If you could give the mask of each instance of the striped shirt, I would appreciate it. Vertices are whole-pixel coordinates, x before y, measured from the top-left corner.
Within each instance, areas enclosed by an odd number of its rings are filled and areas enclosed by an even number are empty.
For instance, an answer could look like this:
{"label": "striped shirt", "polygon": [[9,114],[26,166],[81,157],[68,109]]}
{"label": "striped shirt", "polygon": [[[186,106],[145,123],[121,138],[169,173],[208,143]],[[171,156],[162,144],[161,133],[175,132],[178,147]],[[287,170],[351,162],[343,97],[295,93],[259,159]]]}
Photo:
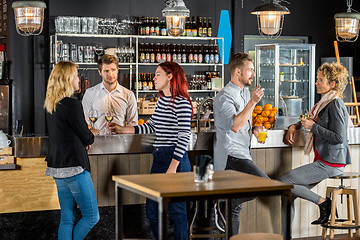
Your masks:
{"label": "striped shirt", "polygon": [[147,123],[138,126],[134,126],[136,134],[147,134],[155,132],[156,136],[154,147],[175,146],[173,158],[178,161],[183,157],[190,139],[190,129],[192,108],[188,100],[181,96],[177,96],[172,102],[170,96],[159,97],[155,110],[155,111]]}

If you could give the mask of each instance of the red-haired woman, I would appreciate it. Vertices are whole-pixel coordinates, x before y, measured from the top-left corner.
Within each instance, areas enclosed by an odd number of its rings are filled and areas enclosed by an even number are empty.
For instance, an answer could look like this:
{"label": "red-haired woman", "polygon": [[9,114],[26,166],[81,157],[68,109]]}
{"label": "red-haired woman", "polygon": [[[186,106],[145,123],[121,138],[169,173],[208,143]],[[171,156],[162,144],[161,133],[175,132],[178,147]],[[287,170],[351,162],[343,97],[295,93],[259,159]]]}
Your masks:
{"label": "red-haired woman", "polygon": [[[108,127],[111,132],[123,134],[125,133],[130,134],[147,134],[155,132],[156,136],[153,153],[153,163],[151,173],[165,173],[190,172],[190,162],[186,150],[190,137],[190,125],[193,112],[189,96],[187,92],[188,87],[186,78],[183,70],[177,63],[171,62],[165,62],[160,64],[156,70],[154,80],[155,87],[159,92],[160,99],[157,103],[155,111],[147,123],[138,126],[130,127],[122,127],[110,123]],[[174,226],[174,240],[182,240],[186,239],[187,233],[187,225],[186,202],[169,203],[168,209],[170,218]],[[147,199],[146,206],[146,212],[155,238],[158,239],[158,208],[157,203],[151,200]]]}

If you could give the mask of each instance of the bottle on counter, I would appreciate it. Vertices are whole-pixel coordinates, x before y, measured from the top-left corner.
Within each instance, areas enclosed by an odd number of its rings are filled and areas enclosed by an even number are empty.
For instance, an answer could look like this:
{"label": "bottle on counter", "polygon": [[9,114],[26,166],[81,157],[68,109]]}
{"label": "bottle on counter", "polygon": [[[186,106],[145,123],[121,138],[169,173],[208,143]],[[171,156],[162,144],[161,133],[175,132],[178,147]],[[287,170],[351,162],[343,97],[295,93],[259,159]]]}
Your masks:
{"label": "bottle on counter", "polygon": [[173,44],[172,47],[172,62],[177,62],[177,55],[176,44]]}
{"label": "bottle on counter", "polygon": [[161,56],[160,45],[161,47],[160,43],[156,43],[155,50],[155,56],[156,54],[155,59],[157,63],[160,63],[161,61],[162,56],[161,58]]}
{"label": "bottle on counter", "polygon": [[145,45],[144,43],[140,43],[139,48],[139,61],[140,63],[144,63],[145,61]]}
{"label": "bottle on counter", "polygon": [[211,17],[208,18],[207,31],[207,35],[208,37],[212,37],[212,28]]}
{"label": "bottle on counter", "polygon": [[204,59],[205,63],[209,64],[210,62],[209,46],[208,44],[207,44],[205,45],[204,46]]}
{"label": "bottle on counter", "polygon": [[199,44],[198,47],[198,63],[203,63],[203,57],[204,59],[203,54],[203,48],[201,44]]}
{"label": "bottle on counter", "polygon": [[177,50],[177,63],[182,63],[182,55],[181,44],[177,44],[177,48],[176,46]]}
{"label": "bottle on counter", "polygon": [[187,50],[188,61],[186,62],[190,63],[193,63],[193,45],[191,44],[189,44]]}
{"label": "bottle on counter", "polygon": [[150,63],[150,51],[149,47],[150,49],[149,43],[145,43],[145,59],[144,63]]}
{"label": "bottle on counter", "polygon": [[214,54],[214,62],[215,64],[219,64],[220,62],[220,56],[218,52],[218,45],[214,45],[213,49],[215,50],[213,50]]}
{"label": "bottle on counter", "polygon": [[187,63],[187,53],[186,55],[187,50],[185,49],[187,49],[187,45],[185,44],[181,44],[181,52],[182,50],[181,58],[181,62],[183,63]]}
{"label": "bottle on counter", "polygon": [[165,43],[162,43],[161,46],[160,50],[161,52],[161,58],[160,63],[167,61],[166,60],[166,48]]}
{"label": "bottle on counter", "polygon": [[156,58],[155,57],[155,50],[154,43],[150,43],[150,50],[149,48],[150,56],[150,63],[155,63]]}
{"label": "bottle on counter", "polygon": [[159,18],[157,17],[155,18],[154,19],[155,31],[155,35],[158,36],[160,35],[160,31]]}
{"label": "bottle on counter", "polygon": [[193,63],[198,63],[198,44],[194,44],[193,47]]}
{"label": "bottle on counter", "polygon": [[171,53],[171,46],[172,45],[168,44],[166,46],[166,61],[171,62],[172,58]]}
{"label": "bottle on counter", "polygon": [[161,27],[160,28],[161,36],[166,36],[167,34],[166,21],[165,20],[161,20],[160,23]]}
{"label": "bottle on counter", "polygon": [[146,17],[145,20],[145,35],[150,35],[150,21],[148,17]]}

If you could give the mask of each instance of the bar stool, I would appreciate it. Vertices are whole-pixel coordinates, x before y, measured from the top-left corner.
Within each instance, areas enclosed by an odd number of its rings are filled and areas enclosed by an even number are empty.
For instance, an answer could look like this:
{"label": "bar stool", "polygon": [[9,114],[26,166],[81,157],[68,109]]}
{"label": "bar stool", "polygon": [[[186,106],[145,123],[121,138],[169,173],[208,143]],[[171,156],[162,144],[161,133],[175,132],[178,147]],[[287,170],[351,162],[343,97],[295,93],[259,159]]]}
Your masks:
{"label": "bar stool", "polygon": [[279,234],[267,233],[248,233],[244,234],[240,234],[230,237],[230,240],[283,240],[283,236]]}
{"label": "bar stool", "polygon": [[[221,239],[226,237],[225,230],[219,226],[218,227],[217,222],[215,218],[216,227],[194,227],[194,223],[199,211],[199,201],[195,201],[195,210],[191,223],[189,227],[189,239],[198,238],[221,238]],[[225,227],[225,219],[220,210],[220,202],[218,199],[214,204],[214,210],[218,212],[213,214],[219,214],[220,219],[224,225]],[[213,230],[213,233],[200,233],[205,231],[209,232]],[[207,204],[204,205],[207,206]]]}
{"label": "bar stool", "polygon": [[[332,199],[331,211],[330,218],[329,222],[321,225],[323,227],[322,234],[322,239],[326,239],[327,233],[327,229],[330,228],[330,234],[329,239],[334,239],[334,229],[348,229],[348,235],[351,239],[353,236],[353,230],[356,230],[356,236],[360,238],[360,221],[359,210],[358,193],[357,189],[352,189],[343,185],[343,179],[352,179],[360,177],[360,172],[347,172],[340,175],[329,178],[336,179],[341,179],[341,184],[337,187],[327,187],[326,196]],[[336,205],[338,195],[347,195],[347,219],[340,219],[335,217],[336,209]],[[352,213],[351,204],[353,207],[353,211]],[[351,202],[350,196],[353,198]]]}

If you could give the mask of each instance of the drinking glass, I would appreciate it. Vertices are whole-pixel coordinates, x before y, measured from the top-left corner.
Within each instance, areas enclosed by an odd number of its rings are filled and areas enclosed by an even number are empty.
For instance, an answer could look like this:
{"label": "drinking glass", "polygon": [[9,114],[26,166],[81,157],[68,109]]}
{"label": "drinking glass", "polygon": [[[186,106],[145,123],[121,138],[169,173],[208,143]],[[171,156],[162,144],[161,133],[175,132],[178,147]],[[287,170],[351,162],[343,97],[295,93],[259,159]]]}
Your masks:
{"label": "drinking glass", "polygon": [[310,117],[308,109],[302,109],[301,111],[300,118],[309,119]]}
{"label": "drinking glass", "polygon": [[[113,110],[111,109],[109,109],[105,115],[105,119],[108,124],[112,122],[113,120],[115,115]],[[106,134],[110,134],[110,133],[107,127],[106,128]]]}
{"label": "drinking glass", "polygon": [[101,58],[104,54],[104,49],[102,44],[100,43],[98,43],[96,44],[94,49],[97,57],[97,60]]}
{"label": "drinking glass", "polygon": [[92,124],[91,124],[93,128],[95,123],[98,119],[98,111],[94,109],[90,109],[89,113],[88,117],[89,115],[89,120],[90,120]]}

